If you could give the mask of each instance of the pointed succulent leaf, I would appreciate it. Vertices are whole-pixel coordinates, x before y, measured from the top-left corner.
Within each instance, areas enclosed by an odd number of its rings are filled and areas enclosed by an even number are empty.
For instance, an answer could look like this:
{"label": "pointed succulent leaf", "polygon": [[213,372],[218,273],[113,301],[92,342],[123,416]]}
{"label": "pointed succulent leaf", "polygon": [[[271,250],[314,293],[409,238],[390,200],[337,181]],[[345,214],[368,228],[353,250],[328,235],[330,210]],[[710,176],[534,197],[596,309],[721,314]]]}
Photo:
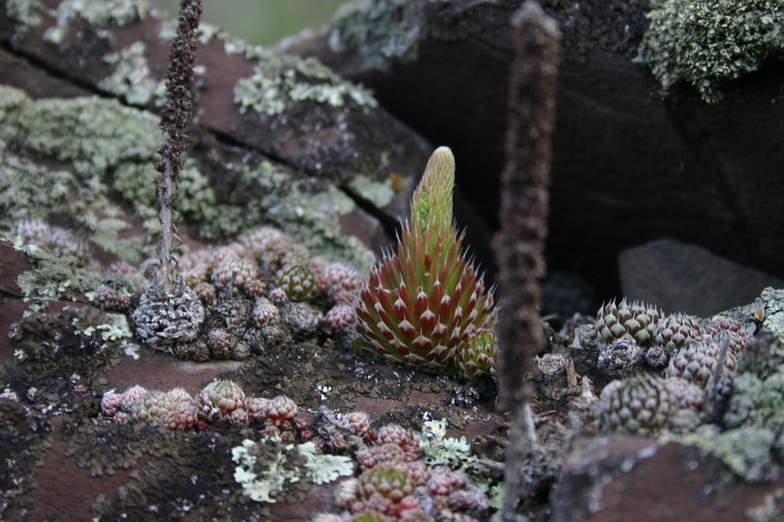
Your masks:
{"label": "pointed succulent leaf", "polygon": [[429,226],[437,225],[441,227],[446,227],[452,225],[452,197],[455,175],[455,166],[454,157],[449,147],[439,147],[431,156],[428,162],[422,179],[413,196],[411,205],[412,219],[412,224],[420,230],[425,230]]}
{"label": "pointed succulent leaf", "polygon": [[451,374],[458,373],[454,355],[475,332],[492,328],[496,318],[491,292],[486,292],[481,275],[461,250],[462,236],[457,233],[452,218],[452,193],[454,182],[454,160],[448,148],[437,149],[429,161],[424,177],[412,200],[411,220],[405,223],[399,235],[396,255],[389,253],[373,268],[368,282],[360,291],[357,306],[357,329],[365,348],[385,358]]}

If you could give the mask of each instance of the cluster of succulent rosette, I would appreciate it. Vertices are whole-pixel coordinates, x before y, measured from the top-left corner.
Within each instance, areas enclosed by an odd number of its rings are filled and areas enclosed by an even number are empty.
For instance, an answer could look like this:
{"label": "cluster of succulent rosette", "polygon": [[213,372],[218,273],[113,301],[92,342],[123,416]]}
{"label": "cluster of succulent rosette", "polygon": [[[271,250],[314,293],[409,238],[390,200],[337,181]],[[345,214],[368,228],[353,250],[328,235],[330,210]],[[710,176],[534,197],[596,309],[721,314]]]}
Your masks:
{"label": "cluster of succulent rosette", "polygon": [[372,433],[371,442],[355,454],[359,466],[358,475],[345,480],[338,485],[335,491],[335,504],[344,516],[322,514],[313,519],[325,522],[333,520],[378,520],[474,520],[483,514],[487,515],[488,501],[486,493],[471,483],[471,479],[462,471],[440,463],[434,465],[427,462],[420,445],[420,439],[400,425],[389,424]]}
{"label": "cluster of succulent rosette", "polygon": [[[224,246],[199,250],[180,257],[178,286],[175,293],[163,297],[142,291],[131,313],[136,332],[150,347],[173,352],[181,357],[202,360],[208,358],[241,358],[250,352],[241,339],[251,326],[273,331],[276,324],[300,321],[306,330],[316,324],[354,343],[359,349],[396,362],[473,381],[484,376],[495,376],[496,337],[493,328],[496,318],[492,290],[485,288],[483,278],[461,248],[462,240],[452,219],[452,194],[454,183],[454,159],[449,149],[442,147],[433,153],[411,203],[411,220],[405,223],[399,237],[396,254],[389,253],[372,268],[368,278],[363,278],[354,267],[311,256],[307,249],[276,228],[262,227],[243,235],[239,241]],[[249,326],[215,331],[209,316],[228,301],[239,299],[252,301]],[[108,287],[95,292],[95,301],[104,306],[122,309],[128,306],[129,296],[118,296]],[[146,272],[155,278],[155,263],[147,263]],[[207,346],[197,343],[199,336],[206,340]],[[298,325],[287,324],[290,330]],[[236,315],[242,312],[224,311]]]}
{"label": "cluster of succulent rosette", "polygon": [[625,299],[618,303],[612,301],[601,306],[593,322],[579,327],[576,332],[576,345],[583,348],[598,350],[597,367],[610,375],[624,378],[613,381],[603,389],[596,411],[597,422],[604,428],[635,433],[652,433],[662,430],[681,432],[693,430],[701,423],[710,405],[729,396],[737,367],[737,361],[752,336],[737,320],[721,316],[710,322],[682,313],[665,316],[658,308],[637,302],[630,303]]}
{"label": "cluster of succulent rosette", "polygon": [[101,405],[102,415],[120,423],[131,423],[157,425],[172,430],[203,429],[210,423],[219,419],[224,419],[237,424],[260,423],[264,425],[264,433],[271,435],[285,433],[293,434],[304,427],[303,421],[298,418],[299,408],[293,400],[282,395],[270,399],[246,395],[240,386],[232,381],[220,379],[209,383],[195,397],[182,388],[178,387],[165,392],[157,390],[148,390],[138,385],[130,387],[122,393],[117,393],[113,390],[108,391],[102,396]]}
{"label": "cluster of succulent rosette", "polygon": [[[233,381],[220,379],[207,384],[195,397],[180,387],[167,392],[145,389],[137,385],[117,394],[114,390],[104,393],[100,404],[103,416],[120,423],[157,425],[170,430],[207,429],[210,424],[221,419],[237,424],[257,426],[262,439],[303,443],[312,442],[318,451],[349,455],[355,469],[353,476],[338,484],[335,490],[335,506],[353,520],[414,519],[418,520],[451,519],[460,514],[465,517],[485,513],[488,508],[487,494],[473,484],[463,471],[440,462],[428,463],[420,447],[420,440],[408,430],[397,424],[388,424],[374,431],[367,413],[357,411],[344,414],[324,410],[315,414],[301,412],[296,403],[288,397],[278,396],[270,399],[249,396]],[[331,515],[321,514],[321,518],[328,520]]]}
{"label": "cluster of succulent rosette", "polygon": [[[228,245],[201,249],[180,256],[171,288],[164,292],[156,281],[162,281],[160,260],[150,258],[138,267],[119,261],[102,270],[93,270],[103,281],[86,294],[100,309],[128,313],[138,338],[152,348],[170,352],[181,358],[198,360],[248,357],[259,341],[284,342],[314,334],[319,327],[364,351],[396,362],[473,381],[486,376],[495,377],[496,338],[493,328],[496,318],[492,290],[485,287],[483,278],[467,257],[452,217],[452,194],[454,183],[454,157],[444,146],[433,153],[411,203],[411,220],[403,225],[395,254],[389,253],[374,266],[366,279],[352,266],[311,255],[307,248],[276,228],[265,226],[252,230]],[[25,221],[16,228],[19,241],[59,255],[87,260],[85,244],[70,232],[35,221]]]}
{"label": "cluster of succulent rosette", "polygon": [[452,215],[452,197],[455,167],[453,155],[447,147],[441,147],[433,153],[411,203],[411,220],[404,224],[398,240],[396,253],[389,253],[372,268],[368,281],[361,287],[356,305],[357,326],[362,348],[390,360],[449,375],[459,374],[469,380],[495,374],[494,359],[496,340],[493,328],[496,318],[492,291],[485,288],[483,279],[461,248],[462,238],[457,232]]}
{"label": "cluster of succulent rosette", "polygon": [[[265,329],[263,336],[290,339],[312,334],[318,326],[365,351],[396,362],[473,381],[486,376],[495,377],[496,336],[493,330],[496,316],[492,292],[462,248],[462,237],[458,234],[452,216],[452,193],[454,185],[454,159],[449,148],[441,147],[433,153],[411,203],[411,220],[403,225],[395,253],[388,253],[372,268],[369,277],[362,277],[354,267],[311,255],[307,248],[276,228],[265,226],[250,231],[228,245],[197,250],[179,257],[170,288],[164,289],[157,282],[163,280],[160,260],[150,258],[138,267],[118,261],[102,271],[103,281],[87,295],[100,308],[129,314],[137,337],[151,348],[170,352],[184,359],[246,358],[252,350],[245,338],[250,327]],[[86,245],[70,232],[35,221],[25,221],[16,228],[19,240],[57,254],[86,260]]]}
{"label": "cluster of succulent rosette", "polygon": [[[157,349],[169,351],[182,358],[198,360],[247,357],[251,350],[244,338],[250,328],[265,330],[261,336],[284,340],[313,334],[320,326],[334,334],[352,330],[356,323],[351,302],[363,279],[355,268],[343,262],[330,262],[321,257],[311,255],[307,248],[276,228],[265,226],[253,230],[228,245],[197,250],[182,256],[178,262],[179,276],[175,283],[175,292],[162,297],[146,290],[139,293],[137,299],[127,294],[120,295],[108,284],[95,291],[93,299],[100,307],[127,311],[132,302],[130,314],[137,335],[148,345]],[[126,264],[112,265],[106,272],[106,278],[118,271],[132,278],[141,271],[154,280],[158,277],[159,266],[155,260],[149,260],[137,269]]]}

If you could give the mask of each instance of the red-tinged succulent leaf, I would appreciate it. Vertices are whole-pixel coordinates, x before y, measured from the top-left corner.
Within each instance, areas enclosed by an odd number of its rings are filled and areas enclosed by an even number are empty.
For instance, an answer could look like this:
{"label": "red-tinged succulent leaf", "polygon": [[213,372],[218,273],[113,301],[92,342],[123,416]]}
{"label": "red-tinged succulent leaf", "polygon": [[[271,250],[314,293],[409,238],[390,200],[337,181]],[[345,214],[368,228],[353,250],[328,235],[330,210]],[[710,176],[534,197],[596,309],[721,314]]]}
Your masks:
{"label": "red-tinged succulent leaf", "polygon": [[472,381],[488,375],[495,377],[495,363],[494,359],[497,340],[493,331],[488,329],[483,329],[473,334],[466,342],[461,345],[456,354],[455,358],[457,366],[461,373],[467,380]]}
{"label": "red-tinged succulent leaf", "polygon": [[[486,292],[482,279],[461,250],[462,236],[457,235],[451,215],[451,197],[454,174],[453,158],[447,149],[439,149],[431,159],[425,176],[412,201],[412,219],[401,230],[395,255],[388,255],[374,267],[366,285],[360,289],[357,307],[357,328],[362,346],[387,358],[437,371],[456,373],[455,354],[474,332],[492,328],[496,317],[491,293]],[[436,178],[442,174],[452,178],[444,180]]]}

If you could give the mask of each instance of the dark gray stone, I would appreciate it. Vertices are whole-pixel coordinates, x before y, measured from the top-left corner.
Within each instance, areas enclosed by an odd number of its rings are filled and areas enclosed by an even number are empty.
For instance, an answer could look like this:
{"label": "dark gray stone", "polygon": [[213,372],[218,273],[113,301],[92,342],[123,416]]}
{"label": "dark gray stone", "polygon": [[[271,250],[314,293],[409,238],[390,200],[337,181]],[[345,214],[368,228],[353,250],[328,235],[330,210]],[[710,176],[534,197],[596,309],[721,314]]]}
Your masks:
{"label": "dark gray stone", "polygon": [[667,312],[681,311],[702,317],[706,317],[722,311],[754,301],[765,287],[772,286],[778,288],[784,286],[784,281],[760,271],[730,261],[698,246],[681,243],[672,239],[663,239],[625,250],[619,256],[619,268],[623,295],[631,299],[637,299],[660,306]]}
{"label": "dark gray stone", "polygon": [[[541,1],[547,13],[558,20],[563,36],[553,153],[550,232],[547,248],[549,268],[569,270],[577,266],[606,298],[618,291],[615,260],[621,250],[666,236],[701,246],[732,260],[783,277],[784,221],[769,218],[777,215],[784,189],[780,174],[784,159],[784,133],[780,132],[783,111],[781,79],[784,62],[772,61],[759,71],[720,86],[725,98],[716,105],[705,104],[692,86],[677,84],[666,97],[648,67],[634,60],[647,25],[647,0],[588,0],[580,2]],[[519,0],[432,2],[420,0],[405,3],[409,15],[406,35],[417,33],[416,43],[389,36],[384,46],[378,41],[389,34],[383,27],[369,32],[368,44],[334,50],[327,40],[330,34],[299,44],[298,53],[317,56],[346,77],[370,86],[383,107],[438,145],[451,146],[457,161],[457,182],[476,206],[478,216],[493,227],[498,226],[498,176],[503,166],[509,70],[514,52],[510,20]],[[373,13],[403,9],[398,1],[372,1]],[[408,42],[397,55],[367,57],[375,49],[394,49],[399,42]],[[471,246],[486,266],[492,257],[478,238]],[[373,25],[394,17],[367,16],[367,23]],[[476,224],[457,213],[458,221],[474,230]],[[383,58],[382,71],[372,66]]]}

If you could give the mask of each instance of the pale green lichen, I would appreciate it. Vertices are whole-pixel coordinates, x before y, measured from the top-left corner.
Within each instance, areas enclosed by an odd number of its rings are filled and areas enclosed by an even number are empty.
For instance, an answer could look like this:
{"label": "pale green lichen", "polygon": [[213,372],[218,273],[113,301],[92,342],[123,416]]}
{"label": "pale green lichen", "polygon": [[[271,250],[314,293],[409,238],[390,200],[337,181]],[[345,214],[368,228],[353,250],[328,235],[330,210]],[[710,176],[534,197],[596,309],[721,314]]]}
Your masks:
{"label": "pale green lichen", "polygon": [[97,84],[98,88],[119,96],[131,105],[147,105],[159,89],[159,83],[152,78],[150,70],[145,54],[146,47],[144,42],[137,41],[115,53],[110,53],[103,59],[112,66],[112,71]]}
{"label": "pale green lichen", "polygon": [[345,196],[337,192],[332,192],[340,201],[330,203],[329,194],[292,190],[290,198],[270,208],[266,218],[279,225],[281,229],[307,247],[312,253],[334,261],[341,260],[351,264],[363,272],[367,272],[375,259],[375,255],[354,236],[342,236],[337,220],[338,216],[334,211],[342,202],[346,203]]}
{"label": "pale green lichen", "polygon": [[344,106],[348,100],[365,109],[377,107],[377,103],[370,91],[347,81],[313,58],[304,59],[261,49],[257,51],[261,55],[252,75],[237,82],[234,91],[234,100],[239,106],[242,113],[252,110],[258,113],[273,116],[284,113],[292,103],[308,101],[340,107]]}
{"label": "pale green lichen", "polygon": [[16,148],[39,156],[48,157],[72,165],[74,173],[85,181],[93,177],[102,178],[112,169],[126,163],[145,165],[152,170],[161,135],[157,127],[158,119],[153,114],[123,106],[118,102],[95,97],[84,97],[69,99],[42,99],[33,101],[26,97],[18,98],[19,91],[10,87],[0,86],[0,100],[8,95],[14,96],[17,101],[12,107],[6,107],[0,139],[8,143],[15,143]]}
{"label": "pale green lichen", "polygon": [[0,157],[2,157],[0,172],[0,210],[4,217],[3,222],[8,226],[24,219],[43,219],[51,213],[57,213],[63,209],[68,196],[76,191],[76,181],[72,175],[66,171],[52,170],[37,165],[8,151],[4,143],[0,140]]}
{"label": "pale green lichen", "polygon": [[108,320],[105,323],[91,324],[86,327],[82,326],[80,317],[73,317],[72,324],[75,328],[76,333],[89,337],[99,331],[103,341],[111,341],[125,339],[129,339],[133,337],[133,333],[130,329],[126,315],[120,314],[105,314],[104,319]]}
{"label": "pale green lichen", "polygon": [[[97,97],[31,100],[22,91],[0,85],[0,187],[0,230],[13,230],[18,220],[34,218],[44,219],[57,214],[67,214],[75,218],[92,241],[128,262],[137,263],[151,252],[150,240],[160,230],[155,207],[156,154],[161,138],[157,117],[150,113]],[[304,182],[295,182],[290,172],[265,160],[255,165],[233,165],[235,186],[218,196],[212,182],[193,159],[185,159],[177,208],[184,220],[203,238],[216,239],[234,235],[263,223],[274,224],[310,248],[313,253],[334,260],[344,259],[360,268],[370,267],[374,255],[356,239],[340,234],[339,217],[354,209],[353,201],[334,188],[318,191],[311,190]],[[111,200],[118,195],[125,200],[142,223],[145,234],[132,235],[121,217],[127,213]],[[53,160],[60,163],[60,168],[52,168]]]}
{"label": "pale green lichen", "polygon": [[[279,437],[263,437],[258,443],[245,439],[240,446],[232,448],[232,460],[237,464],[234,475],[235,481],[241,485],[244,493],[254,501],[272,503],[277,502],[280,494],[288,490],[292,484],[306,478],[316,484],[323,484],[331,482],[343,476],[351,476],[354,471],[354,465],[350,458],[343,456],[325,455],[320,453],[312,442],[281,445]],[[269,443],[277,445],[280,450],[275,455],[274,459],[259,463],[254,451],[255,446]]]}
{"label": "pale green lichen", "polygon": [[59,4],[55,13],[57,20],[56,25],[48,29],[44,35],[44,39],[50,43],[61,44],[74,21],[79,18],[97,26],[103,26],[112,25],[122,27],[145,17],[149,10],[147,2],[143,0],[63,0]]}
{"label": "pale green lichen", "polygon": [[757,342],[748,347],[739,361],[740,374],[734,380],[734,389],[724,416],[724,423],[730,428],[753,426],[769,428],[779,433],[784,432],[784,342],[777,340],[770,340],[766,342]]}
{"label": "pale green lichen", "polygon": [[697,88],[705,101],[713,103],[722,98],[717,86],[720,82],[734,79],[748,72],[755,71],[766,59],[784,54],[784,4],[778,0],[651,0],[651,9],[647,16],[650,24],[640,48],[640,59],[647,62],[664,89],[668,89],[679,80],[684,79]]}
{"label": "pale green lichen", "polygon": [[770,450],[774,442],[774,434],[769,430],[752,427],[744,427],[738,429],[730,430],[711,436],[706,436],[700,433],[695,433],[681,436],[678,440],[684,444],[696,446],[712,454],[720,459],[734,472],[745,480],[751,483],[757,483],[778,478],[778,467],[771,459]]}
{"label": "pale green lichen", "polygon": [[[137,264],[144,260],[149,254],[149,246],[142,235],[131,235],[118,242],[118,238],[130,227],[129,223],[122,219],[104,216],[100,217],[93,212],[89,211],[81,216],[80,220],[91,232],[90,239],[104,250],[117,256],[118,258],[133,264]],[[112,206],[105,209],[108,215],[114,215],[117,209]]]}
{"label": "pale green lichen", "polygon": [[120,343],[120,347],[125,355],[134,359],[134,360],[138,360],[140,358],[139,351],[141,347],[140,345],[126,340],[124,340]]}
{"label": "pale green lichen", "polygon": [[54,256],[41,249],[26,248],[25,252],[33,261],[33,267],[18,276],[17,283],[26,299],[42,299],[49,300],[64,299],[75,300],[79,295],[97,288],[103,282],[100,274],[95,271],[81,267],[78,259],[72,256]]}
{"label": "pale green lichen", "polygon": [[197,30],[197,36],[201,45],[205,46],[214,38],[222,33],[221,27],[205,22],[201,22]]}
{"label": "pale green lichen", "polygon": [[761,307],[764,314],[763,327],[770,331],[777,337],[779,341],[784,342],[784,289],[776,289],[769,287],[762,291],[757,308]]}
{"label": "pale green lichen", "polygon": [[[109,200],[110,190],[105,181],[118,172],[131,171],[136,177],[143,177],[143,172],[154,173],[155,151],[158,145],[157,118],[150,114],[123,106],[117,102],[98,98],[51,99],[31,100],[20,91],[6,86],[0,86],[0,170],[0,207],[3,211],[0,227],[11,231],[19,220],[32,218],[45,219],[52,215],[67,213],[75,218],[98,244],[127,261],[136,262],[149,254],[149,246],[141,235],[118,240],[118,236],[128,225],[116,218],[123,212]],[[52,159],[62,163],[61,168],[39,166],[38,161],[52,163]]]}
{"label": "pale green lichen", "polygon": [[392,179],[389,178],[382,182],[375,181],[363,175],[358,175],[351,179],[347,184],[350,190],[354,191],[360,197],[372,203],[378,208],[384,208],[391,202],[395,194],[392,185]]}
{"label": "pale green lichen", "polygon": [[778,488],[764,496],[762,504],[746,509],[744,513],[748,520],[755,522],[780,522],[784,517],[784,488]]}
{"label": "pale green lichen", "polygon": [[705,429],[693,434],[676,437],[679,442],[694,445],[717,456],[742,478],[750,482],[758,482],[770,479],[778,474],[779,469],[774,457],[784,458],[784,342],[768,338],[749,343],[739,361],[739,375],[734,379],[733,391],[722,419],[727,431],[715,432]]}
{"label": "pale green lichen", "polygon": [[407,0],[356,0],[342,5],[335,13],[329,33],[329,44],[332,52],[341,52],[349,48],[358,50],[363,59],[363,65],[368,69],[387,70],[393,61],[407,62],[415,60],[418,55],[418,43],[420,38],[421,16],[424,3]]}
{"label": "pale green lichen", "polygon": [[244,193],[253,195],[245,205],[236,205],[249,226],[262,222],[272,223],[305,246],[315,255],[319,255],[334,261],[343,260],[351,263],[361,270],[367,270],[374,260],[374,254],[355,237],[341,235],[338,221],[340,216],[354,209],[353,201],[335,188],[315,192],[303,187],[292,179],[291,175],[268,162],[263,162],[255,167],[245,166],[242,172],[242,185],[245,189]]}
{"label": "pale green lichen", "polygon": [[33,28],[37,27],[41,21],[40,15],[42,8],[40,0],[6,0],[6,13],[8,17],[16,22],[15,30],[19,33],[24,33]]}
{"label": "pale green lichen", "polygon": [[173,40],[176,35],[177,25],[177,21],[174,19],[170,19],[168,18],[163,20],[159,23],[157,32],[158,38],[165,41],[169,41]]}
{"label": "pale green lichen", "polygon": [[446,436],[448,423],[446,419],[423,422],[420,434],[416,434],[424,460],[429,466],[446,465],[453,469],[467,469],[477,466],[479,462],[477,457],[471,453],[470,445],[463,436],[459,439]]}

